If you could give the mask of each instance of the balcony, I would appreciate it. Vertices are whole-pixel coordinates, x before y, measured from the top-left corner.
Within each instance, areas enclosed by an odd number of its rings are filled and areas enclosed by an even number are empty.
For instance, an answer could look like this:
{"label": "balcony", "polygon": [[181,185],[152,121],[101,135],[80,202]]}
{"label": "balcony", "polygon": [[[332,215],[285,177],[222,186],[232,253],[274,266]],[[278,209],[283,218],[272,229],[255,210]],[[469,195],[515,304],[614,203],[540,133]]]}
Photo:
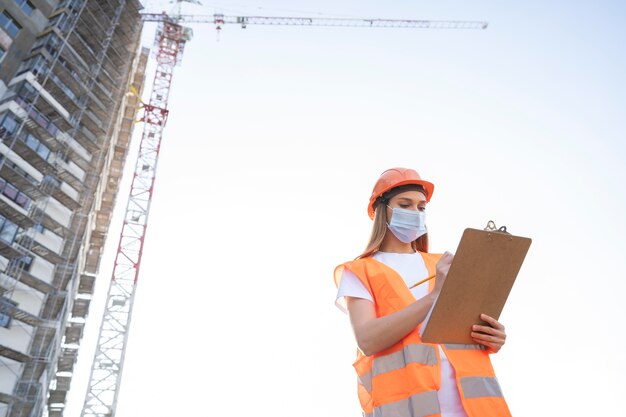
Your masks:
{"label": "balcony", "polygon": [[[72,310],[72,317],[76,318],[85,319],[88,313],[91,299],[87,298],[84,298],[76,298],[73,305]],[[76,343],[78,343],[78,341],[82,336],[82,332],[76,336],[75,331],[71,334],[73,338],[77,338]],[[66,330],[66,336],[68,336],[67,328]],[[78,328],[74,327],[74,330]]]}
{"label": "balcony", "polygon": [[[24,106],[21,107],[32,106],[49,121],[54,120],[58,129],[65,130],[72,127],[69,121],[70,113],[61,103],[58,99],[65,99],[66,103],[75,104],[67,100],[69,94],[75,97],[75,94],[68,89],[62,90],[63,87],[49,80],[46,83],[48,88],[54,87],[55,96],[40,84],[34,74],[30,72],[25,72],[12,80],[9,85],[9,89],[6,95],[5,101],[13,99]],[[59,79],[53,74],[49,74],[57,80]]]}
{"label": "balcony", "polygon": [[69,229],[69,227],[59,222],[48,214],[45,210],[34,205],[31,210],[31,216],[36,219],[38,219],[39,224],[47,229],[64,238],[65,238],[72,234]]}
{"label": "balcony", "polygon": [[24,363],[29,362],[33,359],[29,355],[10,348],[6,346],[0,345],[0,356],[8,358],[13,360],[17,362]]}
{"label": "balcony", "polygon": [[[13,141],[12,150],[36,169],[43,174],[51,174],[56,171],[55,167],[49,162],[51,151],[46,145],[40,144],[41,149],[39,152],[33,149],[32,145],[29,146],[26,141],[27,136],[34,137],[23,128],[18,139]],[[4,142],[10,142],[12,138],[7,138]]]}
{"label": "balcony", "polygon": [[63,348],[58,360],[57,371],[60,372],[71,372],[73,369],[77,359],[77,349],[67,349]]}
{"label": "balcony", "polygon": [[7,101],[13,101],[18,104],[20,109],[24,111],[23,113],[18,111],[14,113],[21,119],[28,117],[25,123],[27,128],[53,151],[61,149],[62,144],[57,140],[57,136],[63,129],[62,125],[67,128],[67,122],[59,124],[57,120],[53,120],[47,116],[36,106],[19,96],[12,96]]}
{"label": "balcony", "polygon": [[102,118],[107,118],[100,115],[100,111],[110,115],[110,105],[112,104],[114,96],[113,91],[116,87],[112,85],[106,76],[103,75],[96,78],[91,92],[90,99],[92,100],[89,104],[93,111],[97,113]]}
{"label": "balcony", "polygon": [[120,89],[120,84],[123,80],[123,75],[124,75],[121,71],[125,70],[123,67],[119,67],[112,63],[108,56],[106,56],[101,67],[101,73],[103,72],[110,81],[112,83],[113,89]]}
{"label": "balcony", "polygon": [[63,155],[74,163],[84,171],[89,172],[92,168],[93,159],[90,153],[68,134],[63,132],[59,134],[58,139],[59,143],[65,145],[61,152],[57,152],[57,155]]}
{"label": "balcony", "polygon": [[[57,289],[49,283],[46,282],[36,277],[28,272],[24,267],[20,267],[21,271],[18,276],[19,282],[28,286],[42,293],[48,295],[57,293]],[[33,258],[27,255],[25,257],[12,259],[11,262],[21,262],[21,260],[19,259],[28,258],[32,259]]]}
{"label": "balcony", "polygon": [[56,169],[55,173],[58,178],[79,192],[79,193],[84,191],[84,180],[85,176],[80,177],[79,172],[75,172],[78,165],[73,166],[68,164],[59,157],[59,159],[55,161],[55,165]]}
{"label": "balcony", "polygon": [[[13,161],[0,155],[0,176],[17,187],[20,191],[28,195],[33,199],[37,199],[46,196],[39,188],[40,181],[30,175],[21,168]],[[4,163],[1,162],[4,158]]]}
{"label": "balcony", "polygon": [[[101,1],[95,2],[93,3],[97,3],[101,13],[104,13],[109,19],[114,16],[116,8],[119,6],[119,0],[118,2],[109,0],[103,0]],[[87,4],[89,5],[93,2],[91,2]]]}
{"label": "balcony", "polygon": [[111,44],[120,54],[127,54],[133,51],[135,47],[137,38],[140,34],[143,24],[139,18],[131,22],[122,20],[115,31]]}
{"label": "balcony", "polygon": [[18,96],[14,96],[9,99],[15,101],[25,113],[24,115],[17,115],[22,118],[28,116],[28,120],[25,122],[26,126],[52,150],[55,151],[60,149],[61,144],[57,139],[57,135],[61,134],[61,129],[32,104]]}
{"label": "balcony", "polygon": [[97,54],[98,48],[94,45],[90,45],[80,33],[76,30],[70,34],[69,39],[69,44],[85,63],[87,66],[91,67],[97,63]]}
{"label": "balcony", "polygon": [[[90,154],[81,146],[65,133],[59,133],[57,140],[50,140],[46,142],[38,139],[29,129],[23,128],[17,139],[13,137],[13,132],[17,129],[19,116],[12,112],[0,113],[1,124],[0,143],[4,142],[11,147],[15,153],[44,175],[56,175],[74,188],[82,191],[84,176],[85,172],[92,169]],[[50,145],[55,146],[51,150]]]}
{"label": "balcony", "polygon": [[112,42],[108,47],[106,57],[111,61],[116,68],[124,68],[129,63],[127,55],[128,55],[127,50],[123,49],[121,54]]}
{"label": "balcony", "polygon": [[73,65],[70,61],[63,56],[61,56],[57,59],[57,63],[52,68],[54,74],[66,85],[78,94],[81,94],[86,91],[86,87],[85,82],[87,74],[81,71],[77,65]]}
{"label": "balcony", "polygon": [[5,241],[0,239],[0,255],[8,259],[22,258],[26,252],[25,250],[20,250],[11,244]]}
{"label": "balcony", "polygon": [[9,218],[13,222],[22,228],[26,229],[32,227],[35,223],[33,219],[29,217],[29,212],[23,209],[3,195],[0,195],[0,215]]}
{"label": "balcony", "polygon": [[40,317],[27,312],[9,303],[4,303],[3,308],[8,315],[15,319],[34,327],[50,328],[54,328],[56,323],[52,321],[46,320]]}
{"label": "balcony", "polygon": [[25,249],[30,248],[30,252],[34,253],[47,261],[51,263],[56,264],[63,262],[64,258],[60,254],[49,248],[42,243],[37,239],[37,235],[41,235],[38,233],[33,237],[29,236],[26,232],[16,238],[16,243]]}
{"label": "balcony", "polygon": [[[43,87],[67,113],[63,114],[64,118],[69,118],[69,114],[79,111],[85,102],[81,102],[81,97],[64,83],[55,73],[51,72],[43,85]],[[45,112],[45,106],[40,106],[41,110]]]}
{"label": "balcony", "polygon": [[93,154],[98,151],[101,144],[97,136],[83,125],[79,124],[75,130],[71,131],[75,140],[83,147]]}
{"label": "balcony", "polygon": [[88,273],[86,272],[82,274],[81,273],[79,281],[78,290],[77,289],[78,294],[82,294],[93,295],[95,288],[95,277],[96,279],[95,273]]}
{"label": "balcony", "polygon": [[88,109],[84,109],[81,121],[81,123],[88,129],[96,135],[103,135],[106,133],[105,126],[101,119],[96,115]]}
{"label": "balcony", "polygon": [[51,192],[51,196],[68,208],[73,211],[78,210],[82,205],[80,199],[80,195],[77,191],[75,196],[71,196],[60,188],[56,188]]}
{"label": "balcony", "polygon": [[[78,200],[80,197],[80,192],[75,190],[74,188],[64,189],[70,185],[64,185],[52,175],[47,175],[40,181],[31,176],[9,159],[6,159],[4,163],[0,165],[0,176],[12,183],[24,193],[31,197],[34,201],[50,195],[71,210],[76,210],[82,206]],[[0,155],[0,160],[5,157]]]}
{"label": "balcony", "polygon": [[109,17],[105,16],[102,12],[98,12],[93,10],[99,2],[90,1],[87,5],[80,17],[78,22],[76,28],[80,28],[81,32],[87,36],[87,34],[91,37],[102,40],[106,38],[106,34],[109,23]]}

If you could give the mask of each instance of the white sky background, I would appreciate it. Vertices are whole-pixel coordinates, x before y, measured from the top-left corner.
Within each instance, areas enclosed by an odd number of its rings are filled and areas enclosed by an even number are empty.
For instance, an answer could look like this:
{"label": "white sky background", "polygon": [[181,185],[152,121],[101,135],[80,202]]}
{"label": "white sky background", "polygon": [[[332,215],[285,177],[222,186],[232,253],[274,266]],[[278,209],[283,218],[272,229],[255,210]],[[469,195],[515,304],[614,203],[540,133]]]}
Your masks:
{"label": "white sky background", "polygon": [[[547,2],[455,1],[419,2],[238,0],[236,4],[210,3],[200,13],[316,16],[311,12],[381,18],[488,20],[486,31],[289,27],[225,26],[218,43],[212,25],[192,25],[196,35],[186,48],[183,65],[176,70],[132,323],[117,417],[214,416],[359,416],[353,369],[354,344],[347,318],[334,307],[333,267],[361,253],[371,228],[365,209],[373,184],[383,170],[396,166],[412,167],[437,186],[427,213],[432,252],[454,251],[465,227],[481,228],[491,219],[534,241],[501,318],[509,335],[506,346],[492,360],[514,416],[556,416],[618,415],[625,390],[624,323],[626,200],[622,183],[626,175],[625,5],[618,2]],[[119,215],[114,223],[67,410],[67,417],[79,415],[121,223]]]}

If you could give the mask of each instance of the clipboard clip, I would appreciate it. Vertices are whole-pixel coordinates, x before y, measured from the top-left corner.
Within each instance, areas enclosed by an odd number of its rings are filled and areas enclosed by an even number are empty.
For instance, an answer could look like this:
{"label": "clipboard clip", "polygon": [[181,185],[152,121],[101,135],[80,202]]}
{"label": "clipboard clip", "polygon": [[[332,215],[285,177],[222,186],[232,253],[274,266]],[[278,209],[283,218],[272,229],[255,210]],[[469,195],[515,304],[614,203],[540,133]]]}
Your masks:
{"label": "clipboard clip", "polygon": [[499,228],[498,228],[493,220],[489,220],[486,227],[483,229],[486,231],[493,231],[505,233],[510,234],[507,230],[507,228],[506,226],[502,226]]}

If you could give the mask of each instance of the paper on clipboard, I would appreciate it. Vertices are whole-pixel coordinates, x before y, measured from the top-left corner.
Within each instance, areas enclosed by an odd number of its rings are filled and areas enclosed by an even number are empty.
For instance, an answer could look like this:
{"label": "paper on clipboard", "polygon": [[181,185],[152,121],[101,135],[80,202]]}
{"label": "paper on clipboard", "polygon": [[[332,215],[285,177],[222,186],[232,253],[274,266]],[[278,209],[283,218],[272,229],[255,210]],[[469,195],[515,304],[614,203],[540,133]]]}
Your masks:
{"label": "paper on clipboard", "polygon": [[470,335],[472,324],[485,324],[480,318],[480,314],[484,313],[496,319],[499,317],[531,243],[531,239],[497,231],[487,231],[475,229],[465,229],[442,289],[422,324],[420,332],[423,341],[427,343],[448,343],[471,344],[475,343]]}

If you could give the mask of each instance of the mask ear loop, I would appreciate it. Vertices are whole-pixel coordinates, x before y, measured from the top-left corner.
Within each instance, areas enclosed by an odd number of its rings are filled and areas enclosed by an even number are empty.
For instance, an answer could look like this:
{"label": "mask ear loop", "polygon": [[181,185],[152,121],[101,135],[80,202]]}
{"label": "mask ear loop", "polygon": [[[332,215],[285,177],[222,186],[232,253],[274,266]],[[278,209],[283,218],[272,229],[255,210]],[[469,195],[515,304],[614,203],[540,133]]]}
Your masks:
{"label": "mask ear loop", "polygon": [[377,208],[382,204],[386,206],[387,206],[388,202],[389,202],[389,198],[385,197],[386,196],[380,195],[376,200],[373,206],[374,206],[374,208],[375,212]]}
{"label": "mask ear loop", "polygon": [[[378,197],[375,203],[375,210],[376,210],[382,206],[389,207],[388,205],[389,201],[389,198],[386,197],[382,195]],[[389,226],[389,219],[385,222],[387,226],[388,228]]]}

